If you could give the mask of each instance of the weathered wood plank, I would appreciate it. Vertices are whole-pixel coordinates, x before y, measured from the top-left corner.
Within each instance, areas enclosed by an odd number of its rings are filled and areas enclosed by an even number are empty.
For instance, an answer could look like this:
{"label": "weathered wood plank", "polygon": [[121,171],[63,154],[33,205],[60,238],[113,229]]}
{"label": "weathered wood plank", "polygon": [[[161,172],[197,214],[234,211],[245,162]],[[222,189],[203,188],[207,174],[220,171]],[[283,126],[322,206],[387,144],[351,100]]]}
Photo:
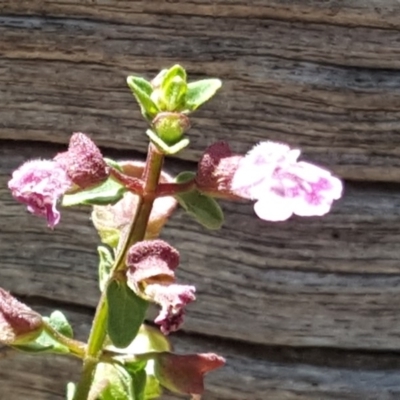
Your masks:
{"label": "weathered wood plank", "polygon": [[[188,311],[185,327],[188,331],[266,344],[343,347],[352,348],[398,349],[400,345],[400,315],[398,309],[400,298],[399,234],[400,230],[400,198],[397,188],[349,186],[343,200],[338,203],[331,214],[324,218],[296,219],[280,224],[270,224],[256,220],[250,205],[224,204],[227,219],[224,228],[218,232],[207,232],[190,221],[184,214],[178,213],[169,221],[163,236],[181,251],[182,261],[178,275],[180,281],[197,285],[198,300]],[[26,158],[55,153],[52,148],[42,149],[28,144],[3,142],[0,148],[0,216],[2,227],[0,234],[0,281],[2,285],[22,295],[33,295],[75,303],[94,306],[98,298],[96,256],[97,235],[92,228],[87,211],[65,211],[60,225],[53,233],[46,229],[44,221],[27,214],[22,206],[13,201],[5,186],[10,172]]]}
{"label": "weathered wood plank", "polygon": [[240,0],[176,0],[172,1],[160,0],[141,0],[133,2],[129,0],[116,1],[98,1],[58,0],[44,3],[38,0],[19,0],[17,4],[14,0],[2,0],[0,10],[4,13],[22,14],[89,17],[103,19],[110,19],[121,22],[129,22],[138,13],[150,13],[166,15],[207,16],[218,18],[225,17],[279,19],[291,21],[301,21],[350,26],[365,26],[391,28],[400,26],[400,9],[396,1],[369,0],[354,0],[350,1],[334,0],[323,2],[316,0],[287,0],[283,1],[275,0],[250,0],[245,2]]}
{"label": "weathered wood plank", "polygon": [[[192,146],[180,156],[188,160],[196,160],[207,144],[217,139],[233,140],[236,151],[245,152],[256,142],[269,139],[283,141],[302,148],[310,159],[331,167],[342,176],[350,179],[400,181],[400,114],[399,29],[373,29],[260,19],[203,16],[163,15],[162,8],[152,13],[133,12],[128,23],[76,19],[9,16],[0,17],[0,72],[0,138],[20,138],[65,143],[72,131],[86,131],[94,134],[97,142],[105,146],[120,148],[131,147],[144,152],[146,142],[142,140],[145,125],[125,84],[125,77],[130,73],[144,74],[149,77],[160,68],[179,62],[185,65],[194,79],[203,75],[221,77],[225,83],[223,90],[212,103],[196,114],[191,132]],[[84,11],[73,2],[58,5],[67,8],[76,5],[76,12]],[[116,7],[115,1],[102,8]],[[129,6],[119,2],[122,11]],[[171,4],[167,7],[179,7],[183,4]]]}
{"label": "weathered wood plank", "polygon": [[[176,334],[170,337],[175,351],[183,353],[213,351],[227,358],[227,365],[207,376],[205,400],[263,400],[267,399],[282,400],[397,400],[400,394],[400,385],[398,377],[400,370],[400,358],[398,354],[382,353],[368,354],[358,353],[346,354],[342,352],[321,349],[309,350],[246,346],[241,343],[216,341],[210,338],[194,337],[181,334]],[[45,400],[64,399],[65,382],[77,380],[80,368],[78,360],[51,356],[28,356],[21,354],[14,355],[9,358],[0,358],[0,399],[20,399]],[[90,315],[67,311],[68,318],[75,328],[76,335],[84,339],[89,329]],[[46,315],[50,312],[49,307],[34,307]],[[179,397],[166,393],[161,399],[174,400]]]}

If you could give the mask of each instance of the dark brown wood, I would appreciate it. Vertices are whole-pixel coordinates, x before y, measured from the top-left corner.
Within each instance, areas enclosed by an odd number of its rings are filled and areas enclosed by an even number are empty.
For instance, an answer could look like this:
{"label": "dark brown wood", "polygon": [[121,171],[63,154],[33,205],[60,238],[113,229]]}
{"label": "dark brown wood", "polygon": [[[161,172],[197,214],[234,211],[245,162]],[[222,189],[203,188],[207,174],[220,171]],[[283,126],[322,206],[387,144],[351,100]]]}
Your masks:
{"label": "dark brown wood", "polygon": [[59,0],[48,2],[21,0],[17,3],[12,0],[3,0],[0,9],[5,13],[28,15],[65,16],[76,16],[97,19],[108,19],[118,21],[131,22],[132,16],[149,13],[165,15],[204,16],[218,18],[228,17],[298,21],[350,26],[364,26],[384,28],[394,28],[399,27],[399,18],[400,12],[395,2],[384,3],[376,0],[359,0],[344,2],[340,0],[334,0],[323,2],[316,0],[267,0],[255,0],[245,3],[240,0],[171,0],[124,0],[116,2],[86,1],[71,0],[67,2]]}

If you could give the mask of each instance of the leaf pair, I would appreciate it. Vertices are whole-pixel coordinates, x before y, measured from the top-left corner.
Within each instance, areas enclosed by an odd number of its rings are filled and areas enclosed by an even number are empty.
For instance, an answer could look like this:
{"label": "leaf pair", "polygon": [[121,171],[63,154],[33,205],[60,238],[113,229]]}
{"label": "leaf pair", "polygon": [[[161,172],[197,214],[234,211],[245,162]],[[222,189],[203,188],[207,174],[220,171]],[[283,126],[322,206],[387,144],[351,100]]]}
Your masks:
{"label": "leaf pair", "polygon": [[127,83],[140,106],[143,115],[148,121],[152,121],[159,112],[166,111],[182,112],[187,114],[194,111],[207,101],[213,97],[222,84],[219,79],[206,79],[188,83],[186,72],[180,65],[175,65],[167,70],[162,70],[152,82],[140,77],[130,76],[127,79]]}

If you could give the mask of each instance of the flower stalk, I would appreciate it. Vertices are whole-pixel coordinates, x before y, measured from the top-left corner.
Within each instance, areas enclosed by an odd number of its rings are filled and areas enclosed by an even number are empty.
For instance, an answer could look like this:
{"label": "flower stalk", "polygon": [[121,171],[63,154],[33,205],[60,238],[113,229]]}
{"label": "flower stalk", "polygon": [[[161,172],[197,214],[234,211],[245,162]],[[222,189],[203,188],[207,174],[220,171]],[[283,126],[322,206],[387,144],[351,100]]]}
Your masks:
{"label": "flower stalk", "polygon": [[[139,202],[124,242],[114,264],[108,284],[113,279],[115,274],[126,268],[125,261],[129,248],[135,243],[144,239],[154,200],[154,194],[156,191],[162,170],[164,155],[156,149],[157,148],[150,142],[143,178],[144,183],[143,192],[140,196]],[[97,364],[100,360],[101,353],[103,348],[107,333],[107,321],[108,311],[106,295],[107,291],[107,286],[100,297],[96,311],[88,341],[87,350],[85,354],[81,378],[77,386],[73,400],[86,400],[89,394],[93,377]]]}

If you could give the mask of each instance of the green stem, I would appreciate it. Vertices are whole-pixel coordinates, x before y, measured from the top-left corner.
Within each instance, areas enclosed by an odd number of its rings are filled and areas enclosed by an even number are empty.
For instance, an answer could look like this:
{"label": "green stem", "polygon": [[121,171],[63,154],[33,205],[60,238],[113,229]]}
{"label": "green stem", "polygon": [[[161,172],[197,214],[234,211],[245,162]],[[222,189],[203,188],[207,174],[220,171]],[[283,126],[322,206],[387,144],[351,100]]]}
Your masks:
{"label": "green stem", "polygon": [[[152,209],[159,180],[163,166],[164,154],[158,151],[154,145],[150,142],[145,170],[143,176],[144,183],[143,194],[139,199],[135,215],[130,226],[123,245],[118,255],[113,267],[110,279],[113,279],[113,274],[126,268],[125,263],[126,256],[129,249],[133,244],[144,239],[149,219]],[[107,327],[108,309],[106,296],[107,286],[101,296],[97,307],[90,334],[84,360],[82,374],[75,393],[73,400],[87,400],[96,366],[100,359],[107,333]]]}
{"label": "green stem", "polygon": [[56,341],[64,345],[69,349],[71,353],[81,358],[84,358],[85,352],[86,344],[63,335],[56,330],[47,322],[43,321],[43,327],[46,333],[50,336]]}
{"label": "green stem", "polygon": [[74,400],[87,400],[88,398],[92,383],[93,375],[98,361],[94,359],[89,358],[85,358],[83,365],[82,373],[74,394]]}

